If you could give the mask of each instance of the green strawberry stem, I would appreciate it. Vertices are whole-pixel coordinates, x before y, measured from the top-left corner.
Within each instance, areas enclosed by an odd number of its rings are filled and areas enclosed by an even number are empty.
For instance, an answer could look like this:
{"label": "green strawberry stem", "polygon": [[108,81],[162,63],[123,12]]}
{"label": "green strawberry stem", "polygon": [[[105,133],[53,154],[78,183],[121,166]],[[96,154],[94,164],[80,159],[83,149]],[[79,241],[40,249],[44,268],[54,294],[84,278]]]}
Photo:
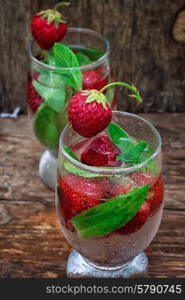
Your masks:
{"label": "green strawberry stem", "polygon": [[131,85],[127,83],[121,82],[114,82],[110,83],[103,87],[100,91],[102,94],[102,92],[110,87],[117,85],[122,86],[127,88],[133,92],[134,93],[128,96],[131,97],[135,98],[138,103],[141,103],[142,101],[141,95],[140,94],[136,87],[135,88],[134,84],[131,84]]}
{"label": "green strawberry stem", "polygon": [[57,11],[60,6],[70,6],[71,3],[69,2],[61,2],[57,3],[54,7],[53,10]]}

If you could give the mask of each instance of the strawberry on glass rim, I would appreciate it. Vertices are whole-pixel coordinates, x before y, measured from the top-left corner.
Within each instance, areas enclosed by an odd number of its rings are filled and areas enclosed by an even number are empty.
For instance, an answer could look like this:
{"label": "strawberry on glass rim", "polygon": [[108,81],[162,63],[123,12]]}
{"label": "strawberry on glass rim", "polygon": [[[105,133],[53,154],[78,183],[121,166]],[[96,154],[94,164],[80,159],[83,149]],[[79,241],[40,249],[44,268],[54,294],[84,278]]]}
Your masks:
{"label": "strawberry on glass rim", "polygon": [[71,121],[73,129],[77,132],[82,136],[87,137],[92,137],[105,129],[111,121],[112,117],[112,110],[109,104],[108,100],[106,96],[103,92],[109,88],[116,85],[123,86],[131,90],[133,94],[128,96],[135,98],[138,103],[143,102],[139,92],[135,86],[127,83],[121,82],[114,82],[106,85],[99,90],[92,89],[88,90],[82,90],[74,95],[69,101],[68,112],[68,117],[69,121]]}
{"label": "strawberry on glass rim", "polygon": [[68,26],[66,21],[63,15],[59,12],[56,10],[60,7],[58,6],[66,5],[70,5],[70,3],[68,2],[61,2],[63,3],[59,3],[52,9],[48,9],[40,12],[33,16],[31,22],[31,28],[32,34],[35,39],[39,45],[42,49],[47,50],[51,48],[55,42],[58,42],[62,40],[65,35],[67,31]]}

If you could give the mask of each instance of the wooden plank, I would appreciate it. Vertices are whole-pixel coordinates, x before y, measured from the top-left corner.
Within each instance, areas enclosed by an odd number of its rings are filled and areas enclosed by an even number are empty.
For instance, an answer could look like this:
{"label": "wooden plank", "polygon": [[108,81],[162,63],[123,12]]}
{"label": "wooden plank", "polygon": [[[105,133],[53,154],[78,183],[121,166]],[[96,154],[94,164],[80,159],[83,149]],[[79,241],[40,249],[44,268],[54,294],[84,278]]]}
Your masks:
{"label": "wooden plank", "polygon": [[[1,222],[0,239],[0,277],[66,277],[66,262],[71,248],[68,244],[63,235],[56,217],[54,203],[43,203],[39,202],[17,201],[5,201],[0,201],[0,218]],[[184,258],[185,248],[185,241],[184,222],[185,212],[177,211],[171,211],[165,210],[163,216],[163,220],[159,231],[156,237],[152,243],[147,249],[147,253],[149,257],[149,277],[183,277],[185,274],[185,262]]]}
{"label": "wooden plank", "polygon": [[[152,0],[148,1],[142,0],[124,0],[120,1],[104,0],[80,0],[76,1],[71,1],[71,7],[64,10],[70,26],[78,26],[90,28],[103,34],[110,40],[112,52],[111,57],[111,65],[117,79],[135,83],[141,91],[144,99],[146,99],[142,106],[137,108],[131,104],[130,99],[123,94],[119,100],[119,108],[131,111],[158,112],[172,111],[170,112],[185,111],[184,100],[184,87],[183,76],[185,72],[184,49],[183,43],[184,39],[184,20],[182,23],[182,15],[174,22],[176,15],[180,9],[184,7],[184,0],[178,0],[174,1],[168,0]],[[0,39],[3,46],[0,47],[1,67],[3,71],[1,75],[0,88],[0,111],[12,111],[18,104],[26,112],[25,98],[26,74],[29,62],[27,51],[28,45],[28,41],[31,37],[29,27],[31,16],[42,9],[51,8],[59,1],[49,0],[43,0],[5,1],[1,0],[0,27]]]}
{"label": "wooden plank", "polygon": [[[0,170],[0,199],[31,200],[53,201],[54,197],[54,193],[45,187],[38,176],[38,166],[40,155],[44,148],[34,138],[26,116],[21,116],[18,120],[0,119],[0,155],[1,159]],[[185,171],[185,142],[184,138],[185,126],[185,113],[180,114],[143,114],[142,116],[152,122],[158,129],[161,134],[163,142],[163,160],[165,183],[165,208],[185,209],[185,187],[184,183]]]}

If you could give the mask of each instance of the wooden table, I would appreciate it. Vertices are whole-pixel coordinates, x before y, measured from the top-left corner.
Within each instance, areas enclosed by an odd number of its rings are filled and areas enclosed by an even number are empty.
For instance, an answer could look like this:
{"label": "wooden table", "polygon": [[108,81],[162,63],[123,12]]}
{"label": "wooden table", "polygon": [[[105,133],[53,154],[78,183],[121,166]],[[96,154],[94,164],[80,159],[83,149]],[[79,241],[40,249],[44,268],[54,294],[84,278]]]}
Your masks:
{"label": "wooden table", "polygon": [[[28,124],[27,116],[20,116],[18,120],[6,119],[0,119],[0,277],[45,277],[49,278],[62,277],[66,277],[65,272],[66,262],[70,249],[70,247],[63,236],[55,212],[54,193],[45,187],[38,176],[38,163],[43,148],[34,138],[31,129]],[[142,115],[155,125],[161,133],[163,141],[165,190],[165,205],[162,224],[158,233],[154,240],[146,251],[149,258],[149,277],[185,277],[185,233],[184,229],[185,219],[185,114],[177,113],[179,114],[148,114]]]}

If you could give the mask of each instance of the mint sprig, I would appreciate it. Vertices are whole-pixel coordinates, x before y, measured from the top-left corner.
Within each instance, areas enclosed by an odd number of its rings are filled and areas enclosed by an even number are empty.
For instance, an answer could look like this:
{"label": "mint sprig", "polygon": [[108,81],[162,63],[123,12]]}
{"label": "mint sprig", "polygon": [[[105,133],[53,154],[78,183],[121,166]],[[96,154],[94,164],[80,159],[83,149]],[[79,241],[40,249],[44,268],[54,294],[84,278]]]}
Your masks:
{"label": "mint sprig", "polygon": [[144,202],[147,196],[149,187],[150,186],[146,185],[142,187],[136,188],[126,194],[123,194],[116,197],[91,208],[77,215],[71,219],[71,222],[75,228],[79,237],[84,239],[104,236],[125,225],[134,217]]}
{"label": "mint sprig", "polygon": [[[55,111],[60,113],[64,108],[66,103],[66,94],[64,86],[62,83],[61,76],[58,75],[50,72],[46,74],[42,73],[39,77],[39,81],[33,80],[32,83],[34,87],[38,93],[44,100],[47,105]],[[59,87],[55,87],[57,83],[60,83],[60,89]]]}
{"label": "mint sprig", "polygon": [[108,126],[108,132],[111,139],[114,144],[120,149],[121,153],[117,155],[117,159],[118,159],[132,166],[140,163],[149,157],[153,152],[153,150],[149,144],[145,141],[141,141],[137,142],[130,137],[122,128],[114,123],[110,123]]}
{"label": "mint sprig", "polygon": [[[79,68],[79,63],[77,57],[69,47],[63,44],[59,43],[55,43],[53,47],[53,54],[57,64],[59,67],[68,68],[70,69],[66,70],[61,70],[61,73],[63,77],[63,79],[66,83],[68,86],[72,87],[77,91],[83,90],[82,89],[82,74]],[[77,68],[76,70],[72,70],[69,68]],[[57,72],[60,72],[60,71],[57,70]]]}

